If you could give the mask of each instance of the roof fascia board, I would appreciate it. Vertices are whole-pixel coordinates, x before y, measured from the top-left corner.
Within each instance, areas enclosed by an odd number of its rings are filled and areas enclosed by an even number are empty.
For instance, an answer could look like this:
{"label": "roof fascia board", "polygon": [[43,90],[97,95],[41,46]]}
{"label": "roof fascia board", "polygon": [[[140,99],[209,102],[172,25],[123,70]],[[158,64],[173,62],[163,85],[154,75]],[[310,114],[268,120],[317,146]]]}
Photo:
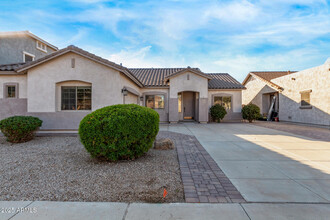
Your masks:
{"label": "roof fascia board", "polygon": [[274,83],[273,83],[270,81],[266,80],[261,77],[259,77],[259,76],[252,73],[250,73],[252,77],[253,76],[263,81],[269,85],[273,87],[274,87],[279,90],[283,90],[283,88]]}
{"label": "roof fascia board", "polygon": [[246,90],[245,86],[244,88],[230,88],[216,89],[212,89],[208,88],[208,90],[214,91],[219,90],[224,90],[228,91],[233,90],[235,91],[240,90]]}
{"label": "roof fascia board", "polygon": [[0,75],[24,75],[24,73],[18,73],[14,71],[0,71]]}
{"label": "roof fascia board", "polygon": [[246,83],[251,76],[251,73],[248,73],[248,74],[244,80],[243,79],[242,85],[244,85],[244,87]]}
{"label": "roof fascia board", "polygon": [[26,34],[35,39],[43,43],[57,51],[59,50],[57,47],[51,44],[35,35],[28,31],[27,30]]}
{"label": "roof fascia board", "polygon": [[167,89],[170,87],[168,86],[144,86],[143,89]]}

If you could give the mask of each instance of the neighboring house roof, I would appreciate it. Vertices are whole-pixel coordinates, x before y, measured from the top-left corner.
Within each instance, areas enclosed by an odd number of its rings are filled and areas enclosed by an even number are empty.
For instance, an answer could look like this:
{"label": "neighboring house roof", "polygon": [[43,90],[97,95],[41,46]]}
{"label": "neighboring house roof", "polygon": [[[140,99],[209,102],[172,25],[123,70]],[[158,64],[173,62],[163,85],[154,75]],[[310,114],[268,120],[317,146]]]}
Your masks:
{"label": "neighboring house roof", "polygon": [[143,85],[135,76],[130,70],[125,67],[122,66],[108,60],[95,55],[75,46],[71,45],[70,46],[52,53],[34,61],[29,62],[17,68],[15,71],[19,73],[27,70],[31,68],[46,62],[69,52],[72,52],[87,58],[94,61],[110,67],[117,70],[125,75],[132,80],[138,85],[142,88]]}
{"label": "neighboring house roof", "polygon": [[252,73],[268,81],[272,81],[271,80],[282,76],[291,74],[292,73],[297,72],[295,71],[268,71],[264,72],[266,71],[261,72],[257,71],[258,72],[249,72]]}
{"label": "neighboring house roof", "polygon": [[279,89],[283,89],[280,86],[270,81],[273,79],[287,75],[297,72],[298,71],[253,71],[249,73],[242,83],[244,85],[247,83],[248,79],[252,76],[254,76],[266,82]]}
{"label": "neighboring house roof", "polygon": [[212,78],[208,83],[208,88],[211,89],[245,89],[245,87],[235,79],[227,73],[208,73]]}
{"label": "neighboring house roof", "polygon": [[25,30],[27,31],[21,31],[5,32],[0,32],[0,37],[5,36],[13,36],[26,35],[31,37],[38,41],[39,41],[45,44],[53,49],[57,51],[58,49],[57,47],[42,39],[35,35],[30,32],[31,31]]}

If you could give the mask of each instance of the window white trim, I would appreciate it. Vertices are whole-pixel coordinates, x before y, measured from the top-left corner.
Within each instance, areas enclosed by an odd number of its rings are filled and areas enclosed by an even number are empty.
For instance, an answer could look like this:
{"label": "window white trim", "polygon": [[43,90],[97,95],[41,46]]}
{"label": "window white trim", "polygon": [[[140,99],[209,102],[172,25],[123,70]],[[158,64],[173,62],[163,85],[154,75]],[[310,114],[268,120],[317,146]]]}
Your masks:
{"label": "window white trim", "polygon": [[36,41],[36,48],[46,53],[47,53],[47,45],[39,41]]}
{"label": "window white trim", "polygon": [[33,58],[32,61],[36,60],[35,59],[35,55],[32,54],[25,51],[23,51],[23,62],[27,62],[25,60],[25,55],[31,56]]}
{"label": "window white trim", "polygon": [[[15,99],[19,98],[19,84],[17,83],[4,83],[3,86],[3,98],[8,99]],[[9,87],[11,86],[15,87],[15,97],[8,97],[8,87]]]}

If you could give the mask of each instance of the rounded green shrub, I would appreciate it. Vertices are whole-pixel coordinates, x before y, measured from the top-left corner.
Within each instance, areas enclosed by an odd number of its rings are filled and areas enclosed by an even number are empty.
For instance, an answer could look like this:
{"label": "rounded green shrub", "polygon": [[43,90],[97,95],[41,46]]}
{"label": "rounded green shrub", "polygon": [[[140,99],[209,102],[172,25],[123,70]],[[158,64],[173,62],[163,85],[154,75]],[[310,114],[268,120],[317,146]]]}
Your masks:
{"label": "rounded green shrub", "polygon": [[251,104],[247,104],[249,105],[245,105],[242,109],[242,115],[243,119],[245,119],[249,121],[250,123],[254,120],[256,120],[261,116],[260,113],[260,109],[257,105]]}
{"label": "rounded green shrub", "polygon": [[210,111],[211,116],[213,120],[217,121],[219,124],[221,119],[222,120],[225,116],[227,114],[226,110],[223,106],[219,104],[214,104],[216,105],[211,106]]}
{"label": "rounded green shrub", "polygon": [[34,138],[34,134],[37,129],[42,126],[42,120],[36,117],[28,116],[14,116],[1,120],[0,123],[0,129],[3,134],[7,137],[7,141],[14,143],[19,143],[26,142],[33,139]]}
{"label": "rounded green shrub", "polygon": [[92,157],[103,159],[111,161],[134,159],[146,153],[153,145],[153,143],[159,130],[159,115],[155,110],[134,104],[120,104],[101,108],[91,113],[84,117],[80,123],[79,130],[79,134],[81,142]]}

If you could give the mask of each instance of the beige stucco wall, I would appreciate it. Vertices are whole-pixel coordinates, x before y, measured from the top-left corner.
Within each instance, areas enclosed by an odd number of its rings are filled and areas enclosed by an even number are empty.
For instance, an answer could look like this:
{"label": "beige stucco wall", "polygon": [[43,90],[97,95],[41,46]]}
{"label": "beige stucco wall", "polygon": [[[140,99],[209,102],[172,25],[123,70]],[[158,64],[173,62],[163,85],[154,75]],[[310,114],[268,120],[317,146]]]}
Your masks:
{"label": "beige stucco wall", "polygon": [[[198,94],[198,106],[197,104],[198,109],[196,110],[198,113],[198,121],[203,123],[208,121],[208,108],[207,104],[208,100],[208,79],[204,77],[198,75],[189,71],[170,78],[170,96],[169,101],[170,105],[169,112],[169,122],[175,123],[180,120],[180,116],[178,112],[178,92],[188,91],[197,92]],[[188,77],[188,73],[189,75],[189,80]]]}
{"label": "beige stucco wall", "polygon": [[[202,98],[207,98],[208,96],[208,79],[205,78],[198,75],[194,73],[189,72],[185,72],[185,73],[180,74],[177,76],[172,77],[170,80],[170,98],[176,98],[178,97],[178,93],[184,91],[190,91],[199,92],[199,97]],[[189,81],[187,78],[188,73],[189,75]]]}
{"label": "beige stucco wall", "polygon": [[[280,93],[279,104],[279,116],[280,120],[324,125],[330,125],[330,70],[329,72],[330,64],[328,63],[320,66],[305,70],[271,80],[285,89]],[[310,98],[312,109],[301,109],[300,106],[301,96],[300,91],[311,90]]]}
{"label": "beige stucco wall", "polygon": [[[262,95],[264,94],[277,92],[277,89],[268,84],[264,81],[254,76],[251,76],[244,86],[247,87],[245,88],[247,89],[242,91],[242,105],[246,105],[250,103],[257,105],[260,109],[261,113],[267,113],[267,110],[268,106],[263,105],[263,98],[268,98]],[[268,103],[270,101],[266,100],[267,104]]]}
{"label": "beige stucco wall", "polygon": [[137,95],[130,93],[128,93],[126,97],[125,95],[124,101],[125,99],[124,103],[125,102],[124,104],[139,104],[140,102],[139,97]]}
{"label": "beige stucco wall", "polygon": [[[28,112],[54,112],[58,110],[56,107],[56,84],[60,82],[71,81],[81,81],[92,84],[92,111],[102,107],[110,105],[123,103],[123,97],[121,90],[125,85],[139,91],[140,89],[135,83],[119,72],[111,68],[95,62],[74,53],[68,53],[44,64],[38,66],[29,70],[27,78],[28,87],[27,91],[28,103]],[[75,58],[75,68],[71,68],[71,59]]]}
{"label": "beige stucco wall", "polygon": [[[224,121],[235,120],[241,120],[241,116],[242,98],[242,90],[222,90],[218,89],[220,90],[209,90],[208,93],[208,110],[213,104],[213,97],[216,96],[230,96],[232,101],[232,111],[227,113],[224,119],[223,118]],[[208,118],[211,120],[211,117]]]}
{"label": "beige stucco wall", "polygon": [[169,89],[167,88],[144,88],[140,90],[144,100],[139,103],[143,106],[145,106],[145,96],[148,95],[156,95],[158,94],[165,95],[165,108],[163,109],[155,109],[155,111],[157,111],[160,117],[160,122],[168,122],[169,120],[169,106],[170,108],[169,101]]}
{"label": "beige stucco wall", "polygon": [[0,75],[0,99],[4,98],[4,93],[3,95],[4,88],[5,87],[3,87],[5,83],[18,83],[19,97],[17,98],[27,98],[27,76],[25,75]]}
{"label": "beige stucco wall", "polygon": [[242,112],[241,111],[242,103],[242,90],[209,90],[208,93],[208,103],[209,109],[213,104],[212,96],[216,95],[223,96],[231,96],[232,98],[232,108],[233,112],[238,113]]}

